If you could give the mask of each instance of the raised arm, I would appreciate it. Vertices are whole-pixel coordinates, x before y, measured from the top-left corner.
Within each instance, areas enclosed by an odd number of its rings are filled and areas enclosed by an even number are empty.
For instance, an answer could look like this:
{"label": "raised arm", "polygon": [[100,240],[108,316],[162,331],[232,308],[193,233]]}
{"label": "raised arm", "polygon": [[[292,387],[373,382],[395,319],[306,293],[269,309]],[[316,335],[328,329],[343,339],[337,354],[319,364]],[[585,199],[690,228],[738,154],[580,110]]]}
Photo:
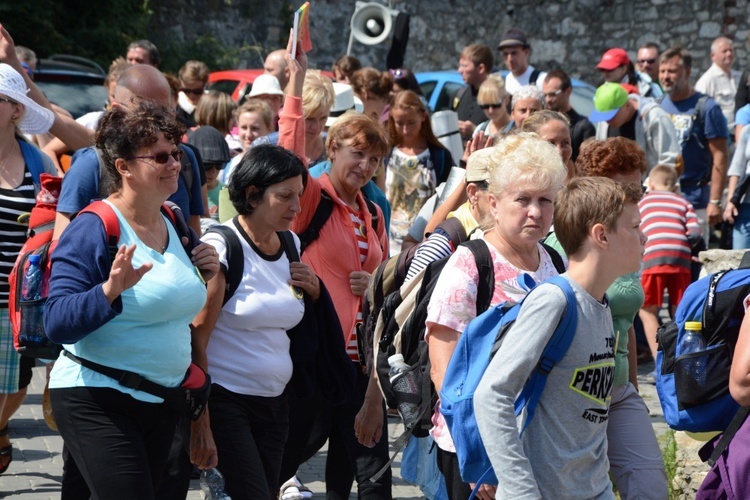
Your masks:
{"label": "raised arm", "polygon": [[292,40],[291,30],[285,57],[290,73],[290,80],[285,90],[286,94],[285,102],[279,120],[279,138],[278,145],[293,152],[307,165],[306,157],[305,126],[302,110],[301,98],[304,81],[308,63],[306,55],[302,49],[301,43],[298,43],[295,60],[291,58]]}

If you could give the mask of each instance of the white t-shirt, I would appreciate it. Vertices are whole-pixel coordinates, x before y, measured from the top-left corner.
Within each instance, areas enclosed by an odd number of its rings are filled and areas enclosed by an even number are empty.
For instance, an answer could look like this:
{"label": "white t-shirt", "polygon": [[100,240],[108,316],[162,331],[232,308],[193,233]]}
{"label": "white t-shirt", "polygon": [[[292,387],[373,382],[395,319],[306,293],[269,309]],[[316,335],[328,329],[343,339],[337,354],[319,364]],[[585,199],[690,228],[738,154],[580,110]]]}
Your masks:
{"label": "white t-shirt", "polygon": [[511,72],[508,73],[505,79],[505,88],[508,94],[512,95],[521,87],[527,85],[536,85],[541,91],[547,72],[541,71],[535,82],[529,82],[531,75],[535,69],[532,65],[529,65],[524,73],[517,77]]}
{"label": "white t-shirt", "polygon": [[[236,292],[221,310],[207,347],[208,370],[214,382],[235,393],[265,397],[277,397],[283,392],[292,375],[292,364],[289,352],[290,341],[286,331],[300,323],[304,313],[304,301],[294,295],[290,284],[290,263],[282,248],[275,256],[263,255],[240,228],[231,220],[223,224],[234,230],[240,240],[244,255],[244,266],[242,279]],[[217,250],[223,269],[227,267],[225,242],[219,234],[209,233],[201,238]],[[299,239],[295,236],[295,243],[299,252]]]}
{"label": "white t-shirt", "polygon": [[91,130],[96,130],[98,126],[99,121],[104,112],[102,111],[94,111],[85,114],[76,119],[76,122],[82,125]]}

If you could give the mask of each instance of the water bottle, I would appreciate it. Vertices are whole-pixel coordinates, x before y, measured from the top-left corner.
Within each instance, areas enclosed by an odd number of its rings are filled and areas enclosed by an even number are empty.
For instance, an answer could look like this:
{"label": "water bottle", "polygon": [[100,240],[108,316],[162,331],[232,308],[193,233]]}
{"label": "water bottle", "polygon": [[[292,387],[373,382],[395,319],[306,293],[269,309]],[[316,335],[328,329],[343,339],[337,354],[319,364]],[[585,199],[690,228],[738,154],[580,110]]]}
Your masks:
{"label": "water bottle", "polygon": [[[682,338],[678,346],[678,356],[681,356],[692,353],[705,351],[705,341],[701,333],[702,325],[700,321],[690,321],[685,323],[685,334]],[[705,385],[706,377],[706,356],[697,356],[684,360],[683,364],[689,374],[691,379],[701,386]]]}
{"label": "water bottle", "polygon": [[200,482],[200,486],[206,500],[231,500],[231,497],[225,492],[225,481],[223,476],[217,468],[203,470],[201,473]]}
{"label": "water bottle", "polygon": [[28,260],[29,264],[24,274],[22,285],[21,297],[22,317],[20,332],[20,341],[22,345],[29,346],[33,346],[44,345],[46,341],[43,322],[44,302],[40,301],[42,298],[43,277],[44,273],[40,265],[41,256],[37,255],[31,255]]}
{"label": "water bottle", "polygon": [[419,418],[419,405],[409,401],[408,400],[420,394],[420,388],[415,378],[415,374],[405,362],[402,354],[396,354],[388,358],[388,362],[390,366],[389,379],[393,390],[396,394],[396,398],[398,402],[398,410],[407,429],[412,428],[417,422]]}

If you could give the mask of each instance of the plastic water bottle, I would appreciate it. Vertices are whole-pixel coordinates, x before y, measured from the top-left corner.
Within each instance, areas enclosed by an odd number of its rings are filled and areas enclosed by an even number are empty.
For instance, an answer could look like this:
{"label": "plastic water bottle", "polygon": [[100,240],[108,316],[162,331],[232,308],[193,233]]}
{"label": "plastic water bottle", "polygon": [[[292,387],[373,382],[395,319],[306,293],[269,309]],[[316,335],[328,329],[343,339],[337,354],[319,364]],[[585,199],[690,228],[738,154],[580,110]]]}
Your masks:
{"label": "plastic water bottle", "polygon": [[42,299],[43,275],[43,271],[40,265],[41,256],[32,254],[29,258],[29,264],[24,275],[22,283],[21,299],[22,315],[22,324],[20,330],[20,340],[23,345],[43,345],[46,340],[43,322],[44,302],[38,302]]}
{"label": "plastic water bottle", "polygon": [[420,394],[420,388],[415,379],[413,370],[405,362],[402,354],[396,354],[388,358],[388,362],[390,366],[389,378],[393,391],[395,392],[398,403],[398,410],[406,428],[411,428],[416,424],[419,417],[419,405],[412,402],[406,401]]}
{"label": "plastic water bottle", "polygon": [[217,468],[203,470],[201,473],[200,482],[200,486],[206,500],[231,500],[231,497],[225,492],[225,481],[223,476]]}
{"label": "plastic water bottle", "polygon": [[[681,356],[692,353],[705,351],[705,341],[702,335],[702,325],[700,321],[691,321],[685,323],[685,334],[679,344],[678,355]],[[706,379],[706,356],[696,356],[685,360],[683,363],[691,378],[698,384],[704,386]]]}

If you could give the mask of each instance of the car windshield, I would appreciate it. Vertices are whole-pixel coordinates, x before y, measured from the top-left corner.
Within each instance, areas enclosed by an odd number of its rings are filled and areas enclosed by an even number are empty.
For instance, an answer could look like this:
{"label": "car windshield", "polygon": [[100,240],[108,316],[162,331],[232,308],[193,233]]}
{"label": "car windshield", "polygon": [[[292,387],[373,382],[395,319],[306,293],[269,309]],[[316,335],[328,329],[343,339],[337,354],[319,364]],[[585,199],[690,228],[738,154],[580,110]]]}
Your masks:
{"label": "car windshield", "polygon": [[108,96],[106,91],[103,85],[84,82],[71,81],[38,81],[37,79],[36,83],[45,95],[49,101],[67,110],[76,118],[92,111],[99,111],[103,110],[106,104]]}

